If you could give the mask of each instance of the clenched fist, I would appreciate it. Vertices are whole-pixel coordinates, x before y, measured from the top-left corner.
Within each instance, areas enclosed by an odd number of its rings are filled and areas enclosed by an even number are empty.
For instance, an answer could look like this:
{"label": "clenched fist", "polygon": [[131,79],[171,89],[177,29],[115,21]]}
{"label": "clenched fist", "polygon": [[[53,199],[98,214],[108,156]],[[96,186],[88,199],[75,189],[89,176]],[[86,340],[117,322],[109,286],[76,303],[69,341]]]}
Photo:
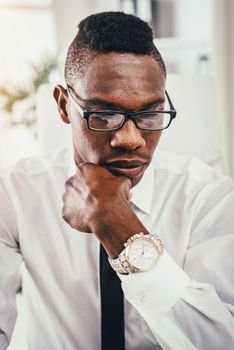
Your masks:
{"label": "clenched fist", "polygon": [[129,203],[131,196],[130,191],[131,185],[131,181],[125,177],[112,175],[109,171],[102,167],[91,163],[82,163],[77,168],[76,174],[67,180],[65,184],[65,192],[63,196],[63,218],[71,227],[80,231],[94,233],[106,249],[109,255],[113,257],[117,256],[123,248],[123,243],[134,233],[142,231],[147,232],[133,211]]}

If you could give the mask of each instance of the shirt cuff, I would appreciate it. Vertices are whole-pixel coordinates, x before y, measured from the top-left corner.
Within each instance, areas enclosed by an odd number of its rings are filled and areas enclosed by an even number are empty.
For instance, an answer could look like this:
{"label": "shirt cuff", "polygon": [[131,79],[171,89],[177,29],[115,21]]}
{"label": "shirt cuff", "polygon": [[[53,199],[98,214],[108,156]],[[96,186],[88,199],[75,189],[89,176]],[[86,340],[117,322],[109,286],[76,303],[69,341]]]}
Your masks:
{"label": "shirt cuff", "polygon": [[0,350],[6,350],[8,346],[7,341],[5,336],[0,329]]}
{"label": "shirt cuff", "polygon": [[122,287],[124,294],[127,299],[142,315],[142,317],[144,313],[146,317],[153,314],[155,321],[159,321],[173,306],[183,294],[187,287],[192,282],[188,276],[178,264],[172,259],[168,253],[164,250],[157,263],[153,268],[147,271],[143,272],[134,273],[127,275],[118,274],[118,275],[122,282]]}

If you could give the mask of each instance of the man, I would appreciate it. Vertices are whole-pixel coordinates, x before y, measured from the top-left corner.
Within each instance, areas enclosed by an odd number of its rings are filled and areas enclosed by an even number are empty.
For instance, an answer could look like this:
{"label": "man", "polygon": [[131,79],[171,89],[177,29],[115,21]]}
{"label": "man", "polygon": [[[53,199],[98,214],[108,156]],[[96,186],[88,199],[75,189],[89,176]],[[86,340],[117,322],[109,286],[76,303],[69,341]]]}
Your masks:
{"label": "man", "polygon": [[[109,281],[102,276],[105,254],[109,256],[109,263],[117,282],[121,280],[124,297],[124,343],[126,349],[187,349],[234,349],[233,297],[234,275],[233,271],[234,193],[232,181],[198,161],[187,158],[157,153],[153,156],[163,130],[169,126],[176,114],[172,102],[165,90],[166,71],[163,61],[152,40],[152,32],[146,23],[136,17],[116,12],[108,12],[90,16],[80,23],[79,30],[68,51],[65,70],[66,87],[56,86],[54,94],[62,120],[71,124],[74,148],[73,157],[65,150],[34,159],[22,161],[2,175],[0,191],[0,291],[0,349],[6,348],[15,324],[15,293],[19,285],[19,270],[22,266],[24,313],[28,349],[38,350],[45,349],[77,349],[100,350],[106,336],[103,318],[110,316],[110,324],[115,322],[115,315],[103,315],[106,299],[114,298],[109,305],[115,307],[115,300],[121,300]],[[113,325],[117,330],[122,327],[121,322]],[[110,290],[104,291],[105,281]],[[115,312],[122,308],[121,302]],[[114,344],[108,348],[114,350]]]}

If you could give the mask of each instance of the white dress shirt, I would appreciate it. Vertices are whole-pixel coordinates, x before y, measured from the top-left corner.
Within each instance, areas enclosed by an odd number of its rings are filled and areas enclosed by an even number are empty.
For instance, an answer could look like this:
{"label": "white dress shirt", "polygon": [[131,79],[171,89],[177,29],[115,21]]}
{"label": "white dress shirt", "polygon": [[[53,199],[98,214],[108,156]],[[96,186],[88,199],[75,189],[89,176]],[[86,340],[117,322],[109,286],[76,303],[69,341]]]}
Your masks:
{"label": "white dress shirt", "polygon": [[[164,243],[165,249],[154,268],[146,272],[120,276],[125,297],[125,334],[127,350],[148,350],[153,349],[182,350],[229,350],[234,349],[234,266],[233,262],[234,250],[234,188],[231,180],[213,170],[201,162],[192,158],[156,153],[155,159],[147,170],[142,180],[132,191],[132,207],[145,226],[152,234],[157,233]],[[0,181],[0,350],[6,349],[15,325],[16,316],[15,293],[20,283],[20,269],[22,277],[23,304],[19,318],[25,324],[22,333],[27,344],[27,350],[101,350],[100,323],[99,242],[94,234],[81,233],[69,227],[63,220],[61,215],[64,184],[67,178],[72,175],[70,166],[72,157],[71,151],[61,150],[50,154],[21,161],[9,169],[2,171]]]}

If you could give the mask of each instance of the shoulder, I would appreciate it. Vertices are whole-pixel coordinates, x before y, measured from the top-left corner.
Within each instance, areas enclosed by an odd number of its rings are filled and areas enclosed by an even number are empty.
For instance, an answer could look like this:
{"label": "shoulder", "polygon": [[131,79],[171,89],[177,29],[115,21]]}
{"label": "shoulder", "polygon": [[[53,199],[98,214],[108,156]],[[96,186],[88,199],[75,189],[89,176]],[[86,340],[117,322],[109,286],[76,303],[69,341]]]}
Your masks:
{"label": "shoulder", "polygon": [[37,223],[38,218],[44,211],[44,207],[48,205],[47,212],[51,209],[49,218],[53,212],[60,210],[61,195],[64,187],[64,183],[67,175],[72,155],[72,151],[68,149],[59,149],[59,150],[25,159],[19,161],[13,165],[4,169],[0,170],[0,235],[6,237],[11,240],[14,236],[14,240],[18,240],[20,225],[26,225],[26,223],[32,228],[34,223],[33,220]]}
{"label": "shoulder", "polygon": [[72,153],[70,149],[64,148],[58,150],[29,158],[25,158],[6,168],[0,170],[0,184],[7,187],[12,186],[18,186],[32,182],[36,185],[40,179],[45,178],[43,179],[49,178],[51,174],[55,181],[60,175],[64,174],[65,177],[68,169]]}
{"label": "shoulder", "polygon": [[0,170],[0,177],[4,177],[13,174],[24,174],[28,176],[38,175],[51,169],[56,168],[65,168],[69,166],[69,162],[71,158],[71,150],[67,148],[63,148],[57,150],[27,158],[22,159],[18,161],[12,165],[7,167]]}
{"label": "shoulder", "polygon": [[161,181],[166,185],[183,189],[184,193],[189,193],[195,191],[199,191],[206,189],[214,190],[215,189],[222,188],[224,192],[233,191],[234,184],[232,179],[200,160],[192,156],[177,155],[172,153],[159,151],[161,152],[156,153],[152,162],[154,170],[156,182]]}

